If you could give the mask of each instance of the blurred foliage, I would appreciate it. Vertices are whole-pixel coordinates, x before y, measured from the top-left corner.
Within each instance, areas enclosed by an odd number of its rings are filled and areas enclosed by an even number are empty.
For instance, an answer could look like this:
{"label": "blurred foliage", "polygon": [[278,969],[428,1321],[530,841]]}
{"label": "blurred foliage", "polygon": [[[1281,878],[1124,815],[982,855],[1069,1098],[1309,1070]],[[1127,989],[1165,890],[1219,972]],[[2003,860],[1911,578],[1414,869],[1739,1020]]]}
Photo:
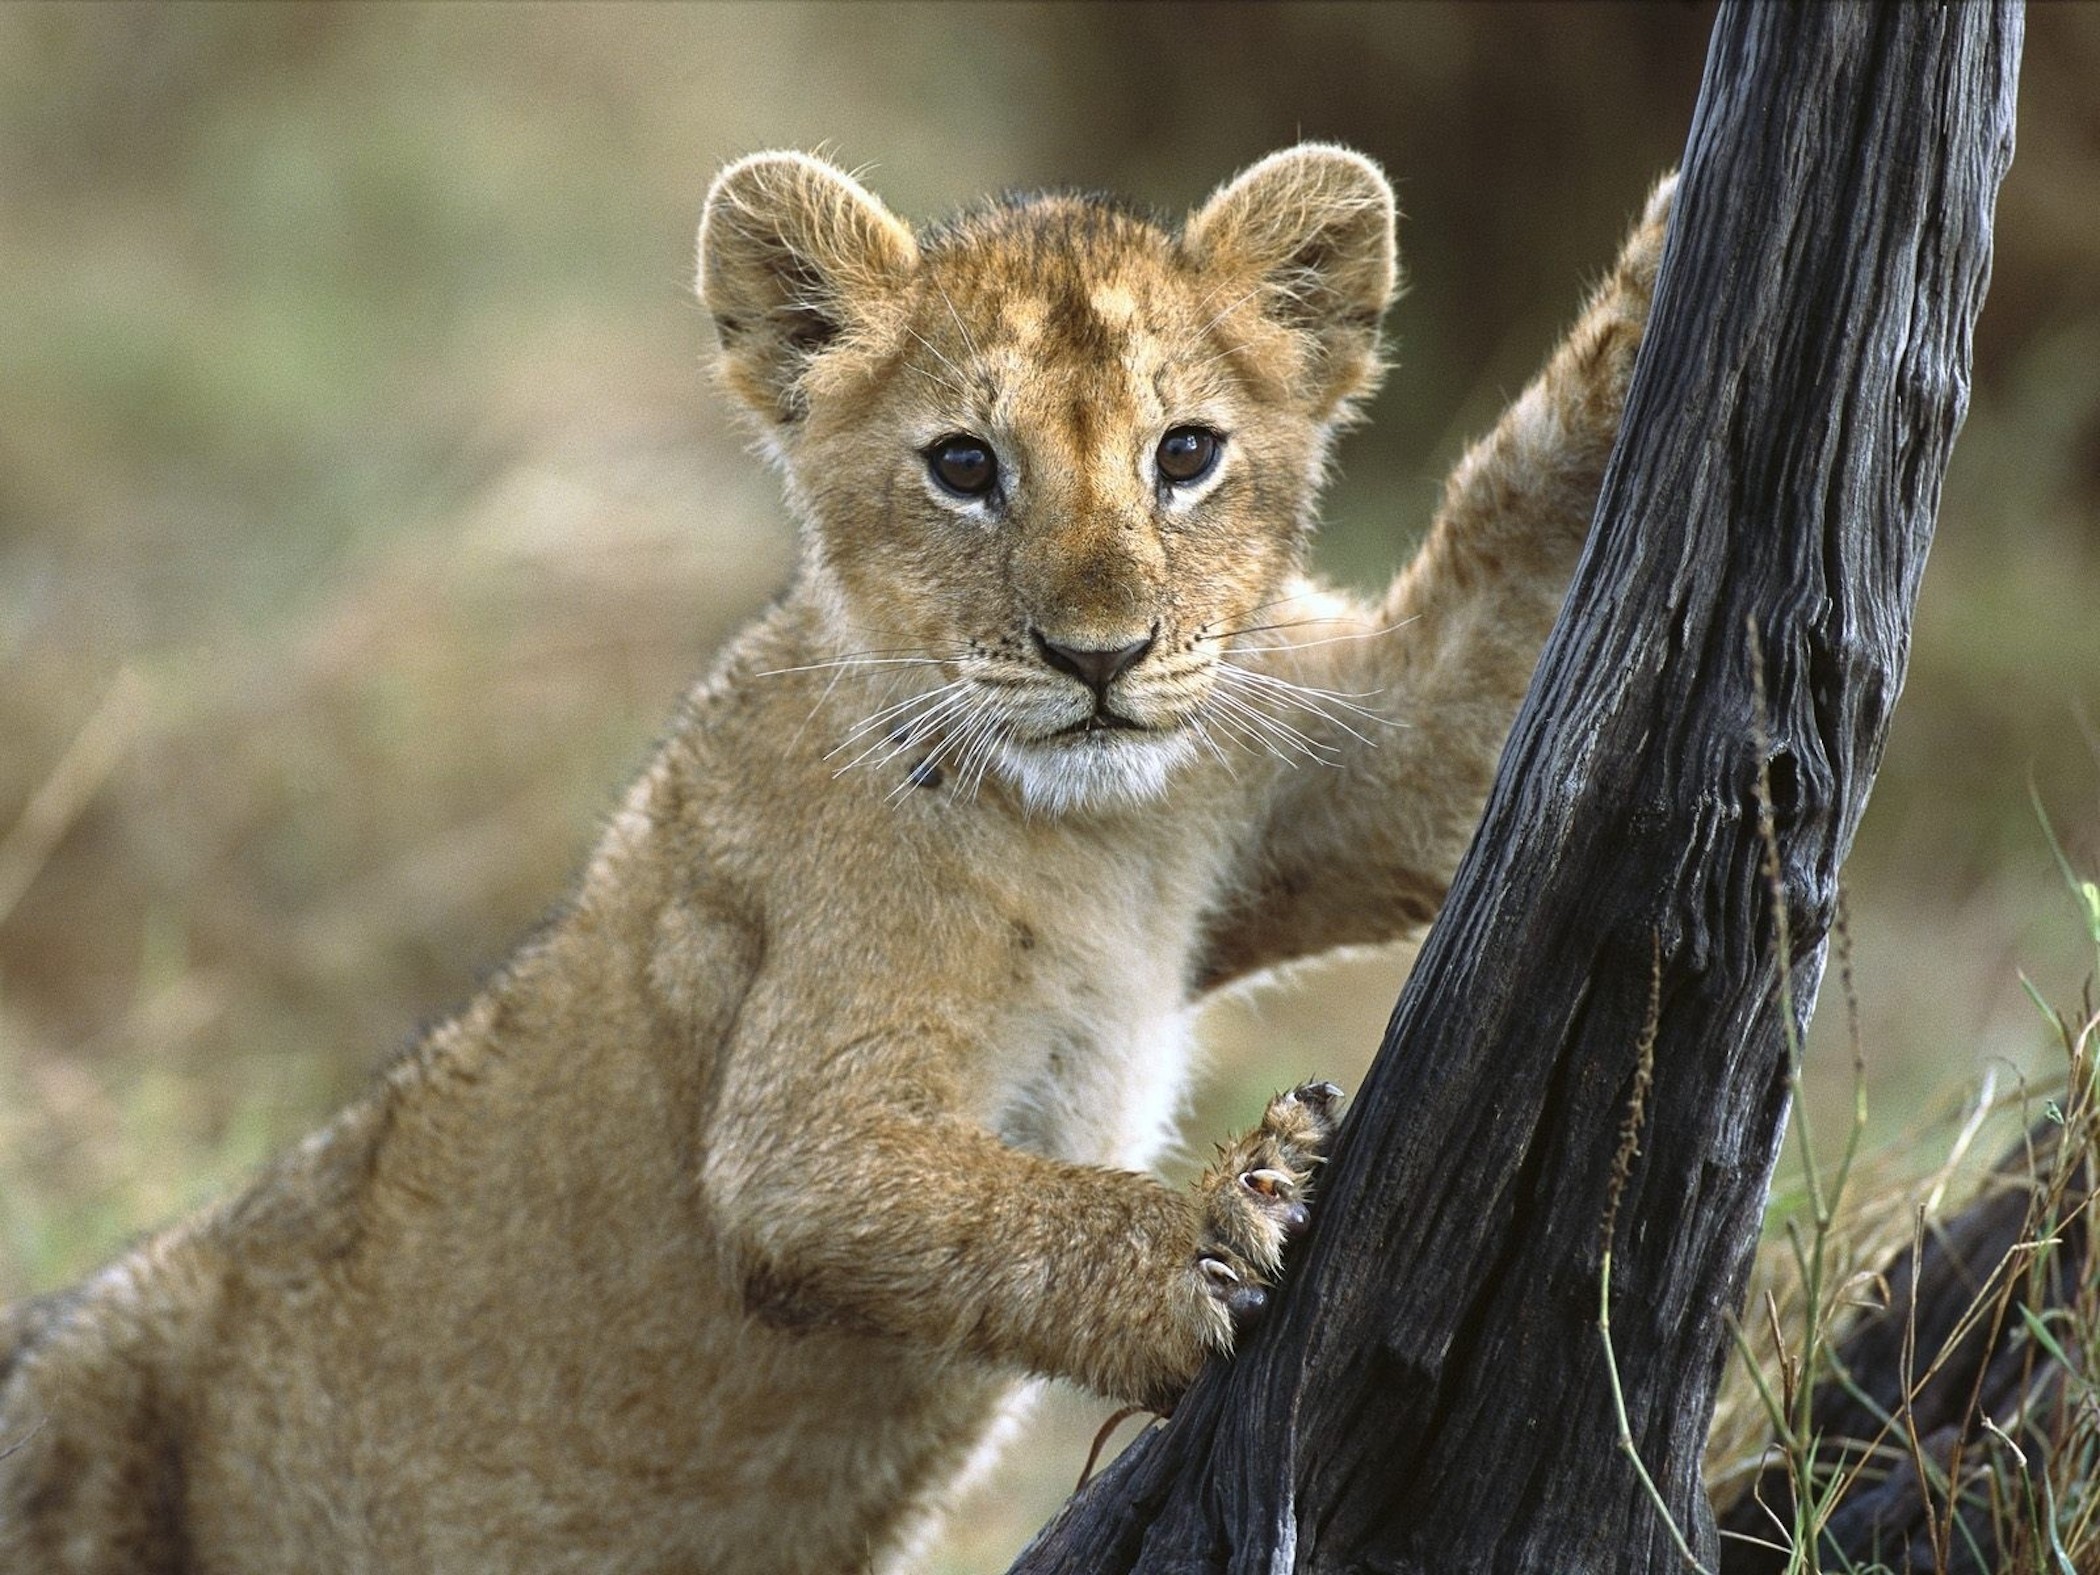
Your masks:
{"label": "blurred foliage", "polygon": [[[701,372],[709,335],[686,290],[691,230],[711,170],[754,147],[826,145],[907,214],[930,218],[1005,186],[1105,186],[1178,212],[1239,166],[1299,136],[1339,138],[1376,155],[1400,182],[1410,293],[1393,316],[1400,362],[1365,431],[1347,442],[1321,553],[1333,573],[1371,584],[1402,560],[1460,446],[1525,378],[1688,128],[1711,13],[1698,5],[172,6],[0,6],[0,770],[0,1297],[71,1277],[320,1119],[417,1021],[454,1003],[556,892],[684,682],[787,575],[791,531]],[[1849,878],[1876,1118],[1907,1122],[2000,1055],[2026,1066],[2042,1049],[2015,968],[2075,996],[2077,949],[2027,797],[2031,778],[2084,869],[2100,850],[2100,97],[2100,9],[2041,5],[2030,14],[2018,159],[2001,201],[1996,278],[1977,341],[1975,392],[1918,618],[1913,671]],[[1217,1079],[1189,1126],[1202,1135],[1246,1119],[1265,1089],[1314,1070],[1352,1078],[1369,1054],[1403,965],[1381,954],[1211,1016]],[[951,1540],[941,1568],[993,1568],[1067,1487],[1104,1408],[1063,1396]]]}

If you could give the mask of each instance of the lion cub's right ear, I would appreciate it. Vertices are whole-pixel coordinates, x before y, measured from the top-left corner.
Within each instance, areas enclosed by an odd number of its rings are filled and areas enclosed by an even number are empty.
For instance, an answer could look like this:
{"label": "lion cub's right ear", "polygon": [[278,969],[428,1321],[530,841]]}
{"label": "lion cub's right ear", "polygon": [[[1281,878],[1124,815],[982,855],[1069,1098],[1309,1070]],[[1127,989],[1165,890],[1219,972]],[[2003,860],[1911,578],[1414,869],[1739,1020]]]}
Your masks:
{"label": "lion cub's right ear", "polygon": [[1188,220],[1181,246],[1199,265],[1250,291],[1272,320],[1296,334],[1309,352],[1299,378],[1305,398],[1322,420],[1344,413],[1374,385],[1381,370],[1379,324],[1397,289],[1396,208],[1392,187],[1375,163],[1353,150],[1326,143],[1305,143],[1269,156],[1228,182]]}
{"label": "lion cub's right ear", "polygon": [[824,160],[794,151],[752,154],[728,167],[716,179],[707,197],[699,233],[698,290],[720,336],[722,377],[732,390],[770,423],[792,423],[805,409],[804,375],[816,354],[866,322],[908,277],[919,255],[911,230],[853,178]]}

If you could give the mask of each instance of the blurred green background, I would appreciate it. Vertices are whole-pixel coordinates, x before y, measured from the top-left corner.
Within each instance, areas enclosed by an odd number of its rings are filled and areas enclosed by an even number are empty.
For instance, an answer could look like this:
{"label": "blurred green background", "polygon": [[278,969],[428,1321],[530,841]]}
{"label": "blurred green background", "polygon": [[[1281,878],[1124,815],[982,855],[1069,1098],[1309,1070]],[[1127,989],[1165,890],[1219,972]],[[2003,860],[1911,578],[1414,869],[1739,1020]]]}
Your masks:
{"label": "blurred green background", "polygon": [[[1406,557],[1448,464],[1526,378],[1689,126],[1711,16],[1705,5],[74,6],[0,7],[0,1299],[63,1281],[234,1178],[345,1099],[416,1023],[458,1001],[559,889],[684,683],[785,578],[791,532],[703,372],[710,334],[687,289],[692,228],[711,171],[762,146],[828,147],[910,217],[935,218],[991,190],[1055,183],[1109,188],[1178,212],[1235,169],[1300,136],[1342,139],[1378,157],[1400,184],[1409,292],[1393,316],[1400,361],[1365,430],[1348,439],[1320,553],[1335,576],[1374,585]],[[2075,1000],[2082,948],[2029,800],[2030,781],[2085,870],[2100,844],[2100,7],[2039,6],[2030,17],[2017,160],[2002,196],[1996,269],[1903,704],[1849,877],[1876,1131],[1901,1134],[1992,1066],[2045,1066],[2045,1040],[2018,977]],[[1213,1077],[1189,1126],[1193,1155],[1287,1078],[1360,1074],[1406,965],[1401,953],[1328,967],[1211,1014]],[[1058,1394],[957,1522],[936,1569],[997,1569],[1070,1484],[1107,1406]],[[1817,1099],[1843,1094],[1843,1056],[1821,1055]]]}

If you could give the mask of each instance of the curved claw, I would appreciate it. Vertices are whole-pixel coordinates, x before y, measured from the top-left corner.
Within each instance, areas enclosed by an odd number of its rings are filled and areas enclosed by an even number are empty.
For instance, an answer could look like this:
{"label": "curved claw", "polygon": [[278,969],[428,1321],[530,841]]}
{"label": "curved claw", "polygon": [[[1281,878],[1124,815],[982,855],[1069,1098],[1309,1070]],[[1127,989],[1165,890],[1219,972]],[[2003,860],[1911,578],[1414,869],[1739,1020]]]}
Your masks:
{"label": "curved claw", "polygon": [[1284,1172],[1270,1168],[1262,1168],[1243,1172],[1238,1178],[1241,1185],[1269,1200],[1285,1200],[1290,1197],[1292,1189],[1292,1178]]}
{"label": "curved claw", "polygon": [[1310,1224],[1310,1215],[1307,1206],[1295,1197],[1296,1184],[1292,1176],[1269,1167],[1243,1172],[1238,1178],[1240,1185],[1261,1199],[1261,1208],[1282,1230],[1287,1238],[1295,1238]]}
{"label": "curved claw", "polygon": [[1331,1081],[1319,1080],[1301,1085],[1292,1092],[1303,1102],[1313,1107],[1323,1116],[1330,1114],[1343,1097],[1343,1090]]}
{"label": "curved claw", "polygon": [[1199,1260],[1199,1269],[1210,1282],[1212,1293],[1220,1299],[1235,1327],[1243,1327],[1266,1311],[1269,1295],[1264,1287],[1248,1280],[1234,1267],[1220,1258],[1206,1255]]}

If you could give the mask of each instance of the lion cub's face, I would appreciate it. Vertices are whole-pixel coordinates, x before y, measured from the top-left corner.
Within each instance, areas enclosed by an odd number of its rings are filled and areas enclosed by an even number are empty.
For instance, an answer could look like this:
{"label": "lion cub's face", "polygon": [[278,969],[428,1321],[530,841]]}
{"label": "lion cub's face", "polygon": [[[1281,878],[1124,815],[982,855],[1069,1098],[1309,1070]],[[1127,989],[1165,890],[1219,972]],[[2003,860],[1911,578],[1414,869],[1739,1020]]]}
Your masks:
{"label": "lion cub's face", "polygon": [[1272,604],[1300,560],[1331,435],[1377,374],[1378,320],[1395,287],[1392,192],[1372,164],[1344,150],[1310,145],[1271,157],[1220,191],[1177,234],[1096,200],[1053,195],[995,207],[919,237],[842,172],[801,154],[761,154],[729,168],[711,190],[701,233],[701,292],[721,335],[723,378],[759,419],[807,527],[807,572],[830,617],[844,672],[869,696],[852,714],[879,755],[895,740],[967,785],[997,772],[1035,805],[1055,810],[1153,797],[1226,719],[1210,712],[1222,658],[1290,613]]}

